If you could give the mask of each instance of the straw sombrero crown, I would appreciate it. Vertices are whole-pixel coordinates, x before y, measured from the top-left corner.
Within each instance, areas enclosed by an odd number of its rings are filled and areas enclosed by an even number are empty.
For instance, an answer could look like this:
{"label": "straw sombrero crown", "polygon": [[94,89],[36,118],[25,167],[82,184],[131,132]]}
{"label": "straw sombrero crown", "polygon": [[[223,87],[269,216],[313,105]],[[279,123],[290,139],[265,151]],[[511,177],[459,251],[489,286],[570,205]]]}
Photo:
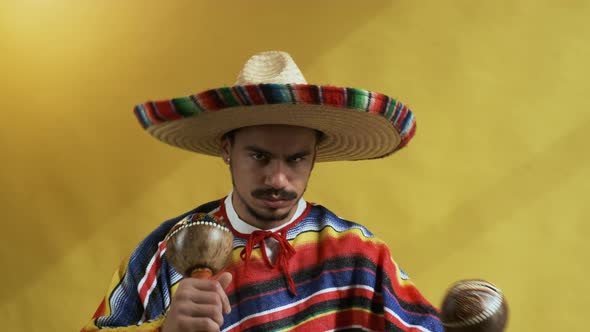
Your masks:
{"label": "straw sombrero crown", "polygon": [[257,125],[274,124],[292,125],[313,128],[325,134],[318,148],[316,161],[357,160],[385,157],[405,146],[414,135],[416,126],[413,114],[407,107],[395,99],[382,94],[361,89],[308,84],[292,58],[285,52],[271,51],[257,54],[250,58],[244,66],[234,86],[208,90],[194,95],[167,100],[143,103],[135,107],[135,114],[145,130],[158,139],[172,145],[195,152],[216,156],[220,153],[221,137],[226,133],[238,128]]}

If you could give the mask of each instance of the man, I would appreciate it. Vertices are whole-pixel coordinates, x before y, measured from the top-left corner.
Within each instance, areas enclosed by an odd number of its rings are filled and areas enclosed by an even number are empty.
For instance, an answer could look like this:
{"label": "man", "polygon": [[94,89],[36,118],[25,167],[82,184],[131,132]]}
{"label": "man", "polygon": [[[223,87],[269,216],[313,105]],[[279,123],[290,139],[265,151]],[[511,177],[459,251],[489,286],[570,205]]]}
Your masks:
{"label": "man", "polygon": [[[357,89],[309,85],[289,55],[283,52],[264,52],[254,56],[247,62],[234,86],[206,91],[190,97],[141,104],[134,110],[143,127],[153,136],[167,143],[192,151],[221,157],[229,166],[234,190],[226,197],[203,205],[164,223],[144,240],[117,272],[106,296],[85,331],[103,330],[162,331],[206,331],[337,330],[443,331],[436,309],[427,302],[392,259],[386,245],[362,226],[339,218],[323,206],[308,203],[302,198],[315,161],[355,160],[385,157],[405,146],[414,134],[415,122],[412,113],[400,102],[378,93]],[[170,264],[165,255],[167,235],[174,226],[192,217],[196,213],[206,213],[231,230],[234,237],[232,260],[225,270],[212,279],[183,278]]]}

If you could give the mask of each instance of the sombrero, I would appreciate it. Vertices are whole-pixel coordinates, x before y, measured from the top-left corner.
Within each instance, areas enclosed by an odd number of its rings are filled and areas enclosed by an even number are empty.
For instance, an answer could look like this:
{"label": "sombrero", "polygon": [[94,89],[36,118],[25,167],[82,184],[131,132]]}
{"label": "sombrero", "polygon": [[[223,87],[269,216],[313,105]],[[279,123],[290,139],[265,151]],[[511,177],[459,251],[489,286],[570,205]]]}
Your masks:
{"label": "sombrero", "polygon": [[271,51],[257,54],[250,58],[243,67],[234,86],[212,89],[189,96],[158,101],[151,101],[137,105],[134,110],[135,114],[143,128],[154,137],[173,146],[208,155],[219,156],[221,139],[224,134],[239,128],[258,125],[277,124],[307,127],[321,131],[325,135],[318,147],[316,161],[359,160],[385,157],[406,146],[415,133],[416,125],[414,117],[408,107],[397,100],[380,93],[354,88],[308,84],[290,55],[284,52]]}

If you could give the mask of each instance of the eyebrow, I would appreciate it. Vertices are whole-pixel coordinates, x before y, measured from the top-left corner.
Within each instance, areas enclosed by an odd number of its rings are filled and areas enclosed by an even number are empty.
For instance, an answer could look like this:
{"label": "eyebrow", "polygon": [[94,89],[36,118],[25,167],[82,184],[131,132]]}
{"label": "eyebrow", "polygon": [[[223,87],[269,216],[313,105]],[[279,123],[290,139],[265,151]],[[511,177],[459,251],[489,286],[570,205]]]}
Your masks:
{"label": "eyebrow", "polygon": [[[244,149],[253,152],[264,154],[268,156],[274,156],[274,154],[264,149],[254,145],[249,145],[244,147]],[[287,159],[293,159],[306,156],[311,155],[311,150],[306,149],[295,153],[291,155],[287,156]]]}

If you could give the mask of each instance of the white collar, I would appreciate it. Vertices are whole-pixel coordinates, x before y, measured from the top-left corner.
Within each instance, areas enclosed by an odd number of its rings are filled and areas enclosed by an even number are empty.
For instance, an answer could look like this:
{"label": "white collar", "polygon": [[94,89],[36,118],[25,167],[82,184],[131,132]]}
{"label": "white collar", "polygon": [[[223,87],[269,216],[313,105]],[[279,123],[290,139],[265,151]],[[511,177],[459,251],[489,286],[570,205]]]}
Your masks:
{"label": "white collar", "polygon": [[[239,218],[233,206],[232,199],[233,191],[229,193],[224,202],[225,207],[225,211],[229,221],[234,229],[239,232],[243,234],[249,234],[255,231],[260,229],[247,223]],[[274,232],[290,224],[302,215],[306,208],[307,204],[303,198],[300,198],[297,204],[297,208],[294,214],[290,220],[286,223],[272,229],[269,229],[269,231]]]}

